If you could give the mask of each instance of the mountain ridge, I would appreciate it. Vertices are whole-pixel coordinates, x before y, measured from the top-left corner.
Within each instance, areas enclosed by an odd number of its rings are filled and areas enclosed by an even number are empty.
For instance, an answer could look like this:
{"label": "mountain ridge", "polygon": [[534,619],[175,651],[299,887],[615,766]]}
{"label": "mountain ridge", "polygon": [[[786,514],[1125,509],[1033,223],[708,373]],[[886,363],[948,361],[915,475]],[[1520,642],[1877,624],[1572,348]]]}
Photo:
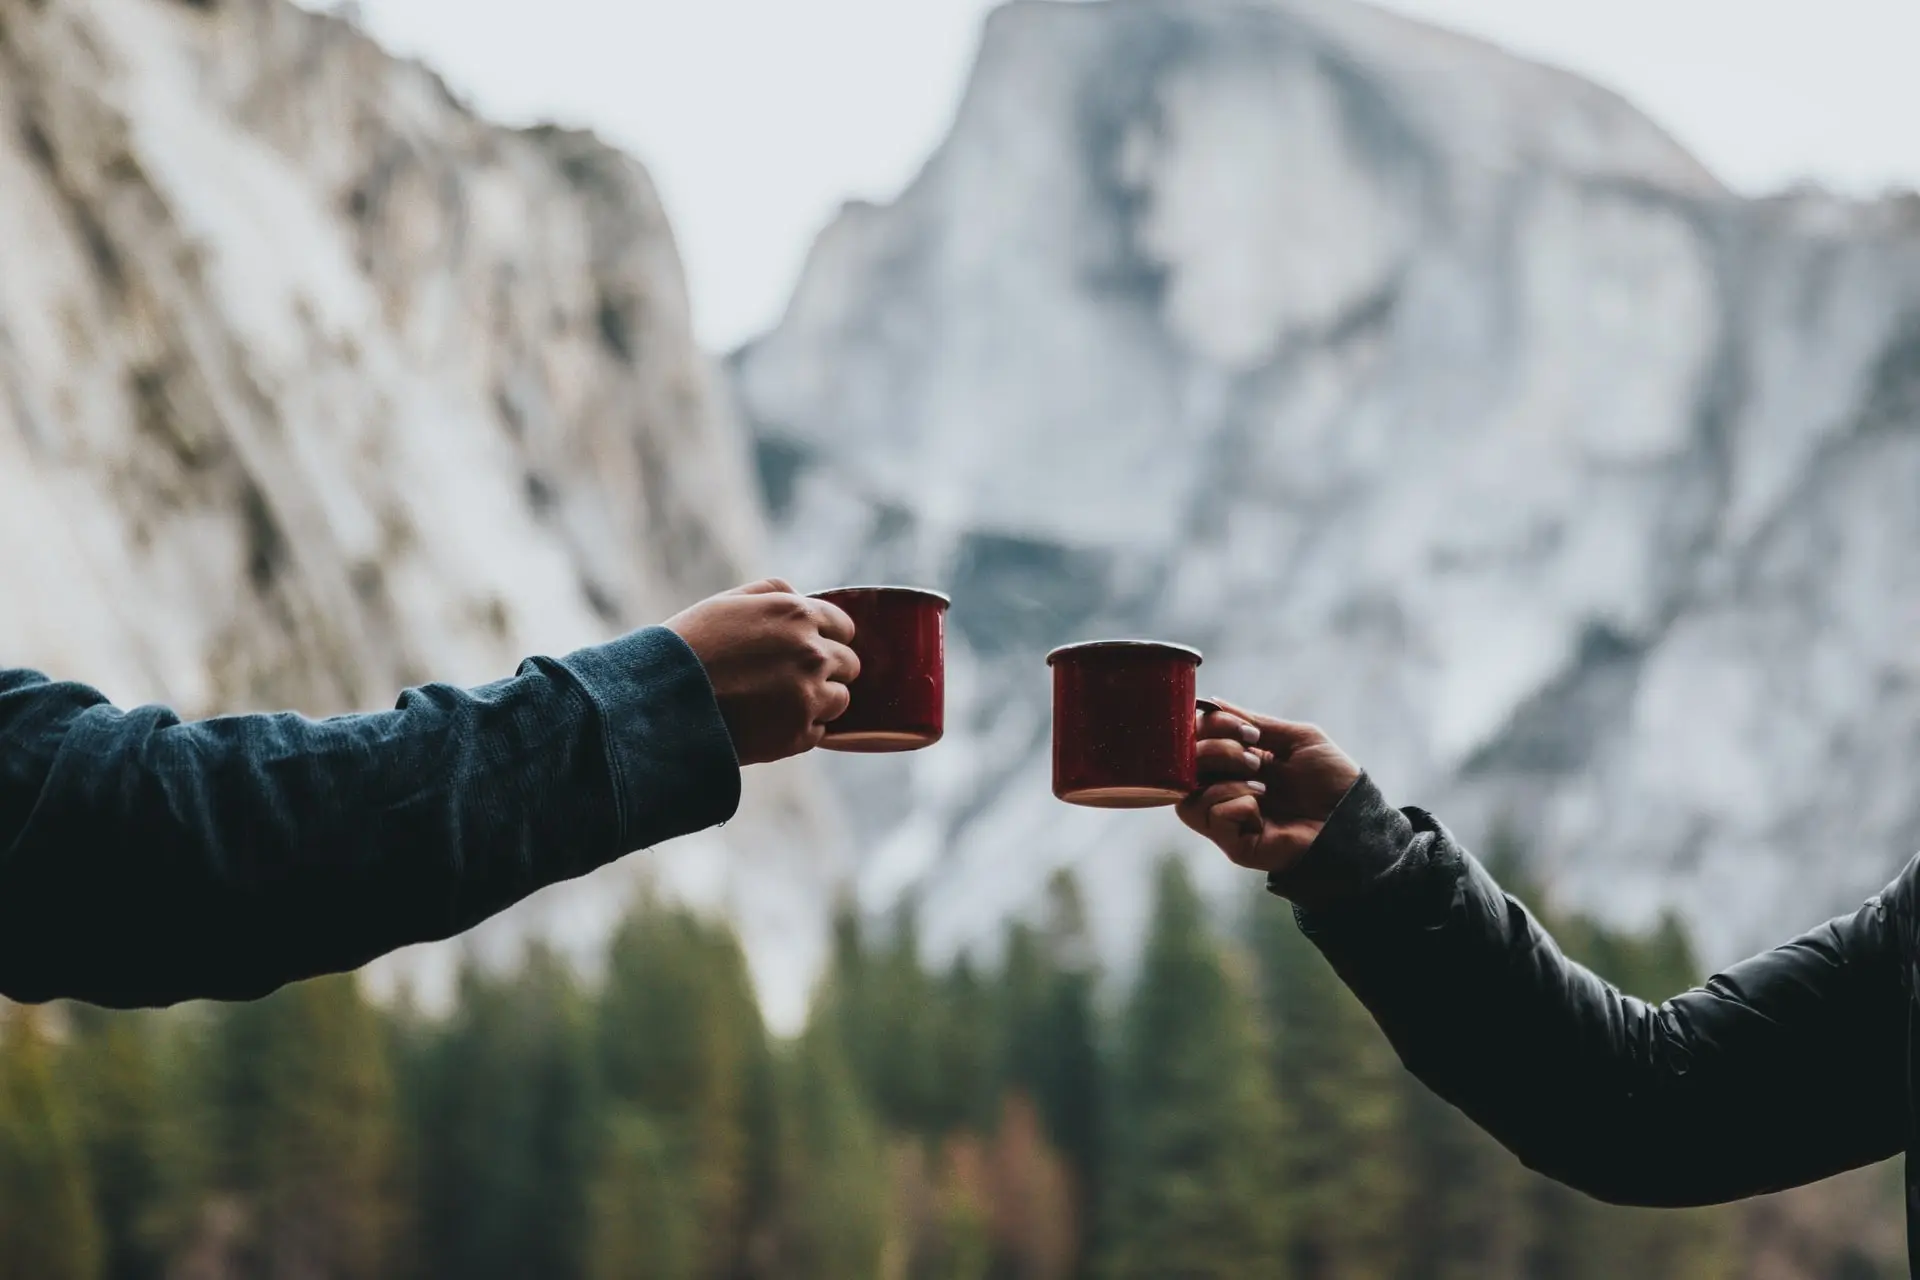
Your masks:
{"label": "mountain ridge", "polygon": [[[96,685],[121,702],[166,701],[189,715],[267,708],[322,714],[387,705],[403,686],[431,679],[471,685],[510,675],[523,658],[603,640],[757,573],[765,539],[744,440],[709,361],[693,342],[679,258],[653,186],[639,164],[575,130],[497,130],[471,113],[426,69],[393,60],[348,23],[273,0],[80,0],[55,6],[0,0],[0,237],[19,247],[0,272],[0,543],[22,550],[0,559],[0,639],[9,660]],[[459,954],[500,955],[541,934],[588,958],[641,879],[739,917],[774,1019],[798,1020],[826,928],[814,906],[839,878],[838,817],[803,763],[758,774],[733,824],[543,894],[461,944],[399,956],[376,976],[444,990]]]}
{"label": "mountain ridge", "polygon": [[[964,946],[1063,862],[1104,883],[1109,954],[1123,957],[1144,913],[1145,865],[1164,848],[1187,848],[1224,898],[1245,884],[1167,821],[1064,812],[1046,796],[1044,646],[1101,632],[1160,633],[1207,649],[1203,687],[1329,725],[1397,795],[1432,805],[1475,841],[1520,830],[1558,892],[1625,924],[1680,906],[1716,962],[1782,937],[1883,884],[1920,821],[1898,778],[1920,735],[1915,655],[1903,641],[1920,575],[1898,552],[1920,489],[1914,415],[1899,389],[1920,281],[1910,202],[1736,197],[1619,95],[1352,4],[1146,1],[1022,3],[995,11],[952,132],[896,202],[853,210],[822,234],[781,325],[728,360],[738,402],[757,439],[780,550],[812,577],[904,575],[953,589],[958,672],[947,758],[895,764],[886,784],[912,797],[855,817],[875,843],[861,882],[870,902],[921,891],[934,946]],[[1803,742],[1873,741],[1846,779],[1825,781]],[[1816,884],[1792,876],[1821,844]]]}

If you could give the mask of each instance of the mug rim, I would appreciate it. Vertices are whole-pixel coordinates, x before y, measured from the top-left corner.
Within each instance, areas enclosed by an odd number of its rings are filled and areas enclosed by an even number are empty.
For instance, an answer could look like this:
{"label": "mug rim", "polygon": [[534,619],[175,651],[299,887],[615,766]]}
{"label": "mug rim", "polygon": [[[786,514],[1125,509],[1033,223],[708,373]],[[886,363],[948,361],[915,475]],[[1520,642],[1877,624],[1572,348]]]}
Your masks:
{"label": "mug rim", "polygon": [[1051,667],[1059,657],[1070,653],[1089,650],[1117,648],[1134,648],[1149,649],[1189,657],[1193,660],[1196,666],[1202,664],[1204,659],[1200,649],[1175,642],[1124,638],[1084,641],[1060,646],[1047,653],[1046,662]]}
{"label": "mug rim", "polygon": [[906,595],[932,599],[944,606],[951,606],[951,598],[945,593],[928,588],[888,584],[880,585],[869,585],[864,584],[830,588],[809,593],[809,598],[826,598],[833,595],[858,593],[871,594],[889,594]]}

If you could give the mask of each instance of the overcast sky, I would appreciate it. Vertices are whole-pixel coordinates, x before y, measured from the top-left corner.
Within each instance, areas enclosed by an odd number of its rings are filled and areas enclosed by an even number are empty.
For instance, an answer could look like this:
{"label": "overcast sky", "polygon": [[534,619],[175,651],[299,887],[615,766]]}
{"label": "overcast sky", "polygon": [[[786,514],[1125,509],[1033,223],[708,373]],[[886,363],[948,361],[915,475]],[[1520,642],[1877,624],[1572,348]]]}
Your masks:
{"label": "overcast sky", "polygon": [[[591,127],[644,160],[660,187],[687,263],[699,336],[716,351],[736,345],[776,321],[809,242],[844,198],[888,199],[908,181],[946,128],[972,56],[987,0],[361,0],[363,23],[393,49],[424,57],[483,112],[514,123],[547,118]],[[1920,81],[1911,64],[1920,43],[1919,0],[1394,0],[1387,6],[1485,37],[1600,80],[1642,105],[1733,186],[1758,193],[1809,178],[1857,194],[1920,183]]]}

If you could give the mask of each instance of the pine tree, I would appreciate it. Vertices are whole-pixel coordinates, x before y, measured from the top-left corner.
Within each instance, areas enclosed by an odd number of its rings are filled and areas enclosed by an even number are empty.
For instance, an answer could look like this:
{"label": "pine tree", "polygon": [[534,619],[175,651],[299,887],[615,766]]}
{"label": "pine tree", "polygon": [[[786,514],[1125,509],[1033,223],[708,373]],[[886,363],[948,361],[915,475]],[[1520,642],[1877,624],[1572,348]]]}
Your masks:
{"label": "pine tree", "polygon": [[745,1255],[740,1275],[757,1275],[767,1254],[778,1217],[781,1191],[780,1150],[780,1077],[771,1041],[767,1038],[756,1001],[753,1011],[755,1025],[763,1032],[750,1059],[746,1086],[745,1113],[748,1155],[744,1180]]}
{"label": "pine tree", "polygon": [[813,1014],[813,1025],[836,1041],[840,1055],[864,1095],[877,1107],[878,1073],[876,1066],[879,1021],[875,1008],[875,960],[864,923],[853,903],[843,899],[834,909],[831,958]]}
{"label": "pine tree", "polygon": [[1257,1007],[1207,923],[1202,905],[1181,863],[1170,857],[1160,867],[1154,915],[1139,978],[1125,1015],[1115,1114],[1115,1166],[1108,1192],[1107,1271],[1116,1279],[1174,1276],[1193,1278],[1284,1275],[1284,1235],[1280,1212],[1279,1109],[1267,1069]]}
{"label": "pine tree", "polygon": [[1017,920],[1007,927],[1000,981],[998,1014],[1002,1055],[996,1083],[1000,1090],[1016,1089],[1037,1097],[1052,1058],[1050,1007],[1056,977],[1037,930]]}
{"label": "pine tree", "polygon": [[1404,1274],[1403,1218],[1408,1197],[1405,1091],[1396,1055],[1370,1017],[1295,924],[1290,913],[1268,902],[1255,905],[1252,936],[1268,1023],[1272,1029],[1272,1072],[1287,1117],[1282,1144],[1293,1273],[1301,1280],[1391,1278]]}
{"label": "pine tree", "polygon": [[394,1082],[396,1120],[394,1162],[397,1182],[404,1192],[398,1197],[391,1273],[395,1280],[437,1280],[436,1260],[427,1255],[421,1200],[427,1174],[425,1136],[434,1104],[432,1071],[442,1025],[418,1007],[411,984],[403,980],[386,1008],[383,1020],[387,1054]]}
{"label": "pine tree", "polygon": [[934,1196],[932,1245],[911,1270],[917,1280],[986,1280],[994,1271],[994,1242],[992,1235],[989,1154],[976,1134],[954,1134],[941,1144],[940,1174]]}
{"label": "pine tree", "polygon": [[1095,1001],[1097,983],[1079,890],[1070,872],[1061,870],[1048,883],[1046,920],[1040,930],[1019,922],[1009,926],[999,996],[1003,1061],[998,1080],[999,1091],[1029,1098],[1037,1108],[1045,1142],[1062,1157],[1073,1184],[1072,1217],[1079,1231],[1073,1254],[1089,1264],[1096,1255],[1096,1212],[1103,1158],[1100,1133],[1102,1107],[1108,1085],[1100,1044],[1101,1028]]}
{"label": "pine tree", "polygon": [[845,1062],[838,1037],[830,1032],[830,1013],[801,1036],[780,1071],[780,1212],[777,1241],[777,1263],[767,1270],[785,1280],[863,1280],[878,1275],[891,1221],[887,1163],[880,1132]]}
{"label": "pine tree", "polygon": [[692,1208],[702,1251],[700,1274],[721,1278],[737,1270],[748,1233],[754,1176],[754,1092],[763,1082],[766,1039],[744,957],[732,932],[647,900],[619,931],[611,947],[607,985],[598,1016],[602,1072],[611,1095],[651,1120],[665,1156],[693,1190]]}
{"label": "pine tree", "polygon": [[1079,1185],[1076,1202],[1081,1238],[1078,1252],[1085,1272],[1100,1255],[1102,1184],[1108,1158],[1104,1124],[1111,1087],[1097,999],[1099,977],[1079,886],[1070,871],[1061,870],[1049,882],[1044,952],[1053,975],[1046,1021],[1047,1049],[1044,1068],[1032,1088],[1049,1142],[1062,1154]]}
{"label": "pine tree", "polygon": [[101,1272],[101,1234],[90,1193],[82,1137],[70,1100],[56,1083],[52,1051],[37,1010],[15,1007],[0,1011],[0,1280],[92,1280]]}
{"label": "pine tree", "polygon": [[459,1002],[451,1021],[422,1061],[423,1132],[419,1135],[421,1240],[431,1273],[473,1280],[514,1280],[527,1275],[569,1280],[582,1274],[588,1225],[588,1183],[598,1163],[602,1102],[596,1079],[589,1007],[565,962],[543,948],[533,948],[520,972],[507,977],[491,977],[470,966],[459,977]]}
{"label": "pine tree", "polygon": [[[941,979],[929,973],[922,961],[915,905],[907,900],[895,910],[887,937],[878,945],[868,938],[850,909],[843,908],[835,926],[835,958],[821,1001],[822,1026],[834,1036],[862,1094],[886,1129],[935,1139],[986,1109],[992,1086],[982,1074],[993,1072],[991,995],[965,963]],[[956,1024],[956,999],[979,1021],[966,1027]]]}
{"label": "pine tree", "polygon": [[994,1274],[1020,1280],[1066,1280],[1079,1261],[1080,1235],[1074,1183],[1066,1162],[1047,1141],[1037,1110],[1025,1095],[1013,1091],[1004,1097],[997,1128],[985,1151],[985,1194],[996,1263]]}
{"label": "pine tree", "polygon": [[590,1234],[586,1274],[589,1280],[691,1280],[701,1273],[701,1257],[710,1241],[702,1241],[698,1207],[699,1187],[682,1176],[672,1145],[646,1113],[618,1103],[609,1116],[607,1138],[590,1193]]}
{"label": "pine tree", "polygon": [[150,1142],[156,1183],[151,1199],[137,1211],[132,1229],[136,1237],[149,1241],[166,1275],[184,1280],[221,1275],[233,1270],[241,1209],[218,1175],[225,1157],[219,1141],[224,1130],[217,1078],[215,1033],[226,1006],[193,1004],[144,1018],[156,1099]]}
{"label": "pine tree", "polygon": [[[920,1129],[929,1136],[945,1135],[963,1129],[984,1133],[992,1124],[998,1091],[1000,1046],[994,1014],[994,992],[978,974],[970,957],[962,954],[934,988],[934,999],[921,1011],[929,1030],[917,1033],[931,1041],[929,1092]],[[913,1020],[903,1015],[901,1025],[911,1025]]]}
{"label": "pine tree", "polygon": [[947,1099],[952,1076],[940,1059],[947,1020],[942,991],[922,964],[916,905],[909,900],[898,907],[886,945],[871,958],[865,980],[867,1029],[854,1042],[865,1046],[865,1056],[856,1066],[872,1105],[886,1127],[932,1137],[948,1128],[957,1109]]}
{"label": "pine tree", "polygon": [[396,1108],[384,1026],[349,975],[294,984],[260,1001],[224,1009],[215,1026],[212,1071],[218,1120],[216,1177],[220,1188],[244,1207],[241,1270],[269,1279],[317,1276],[345,1280],[386,1275],[397,1217]]}
{"label": "pine tree", "polygon": [[77,1003],[67,1011],[73,1035],[66,1057],[92,1178],[97,1216],[102,1228],[105,1280],[151,1280],[160,1275],[164,1260],[149,1223],[162,1194],[159,1148],[162,1105],[155,1018],[142,1012],[113,1012]]}

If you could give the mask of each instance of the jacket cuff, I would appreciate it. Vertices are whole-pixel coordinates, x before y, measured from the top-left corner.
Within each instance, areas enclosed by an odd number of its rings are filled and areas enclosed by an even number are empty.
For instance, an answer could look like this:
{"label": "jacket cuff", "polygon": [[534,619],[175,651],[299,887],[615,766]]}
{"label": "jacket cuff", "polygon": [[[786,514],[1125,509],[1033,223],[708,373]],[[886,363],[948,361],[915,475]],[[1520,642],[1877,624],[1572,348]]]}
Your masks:
{"label": "jacket cuff", "polygon": [[1410,817],[1390,805],[1368,774],[1362,774],[1337,804],[1315,840],[1302,859],[1284,871],[1271,873],[1266,884],[1269,892],[1292,900],[1300,912],[1317,912],[1360,897],[1382,879],[1405,856],[1417,832]]}
{"label": "jacket cuff", "polygon": [[612,788],[620,850],[627,852],[724,822],[734,815],[740,799],[740,769],[731,739],[703,665],[681,638],[667,627],[648,627],[608,643],[575,651],[559,662],[586,692],[598,713]]}

